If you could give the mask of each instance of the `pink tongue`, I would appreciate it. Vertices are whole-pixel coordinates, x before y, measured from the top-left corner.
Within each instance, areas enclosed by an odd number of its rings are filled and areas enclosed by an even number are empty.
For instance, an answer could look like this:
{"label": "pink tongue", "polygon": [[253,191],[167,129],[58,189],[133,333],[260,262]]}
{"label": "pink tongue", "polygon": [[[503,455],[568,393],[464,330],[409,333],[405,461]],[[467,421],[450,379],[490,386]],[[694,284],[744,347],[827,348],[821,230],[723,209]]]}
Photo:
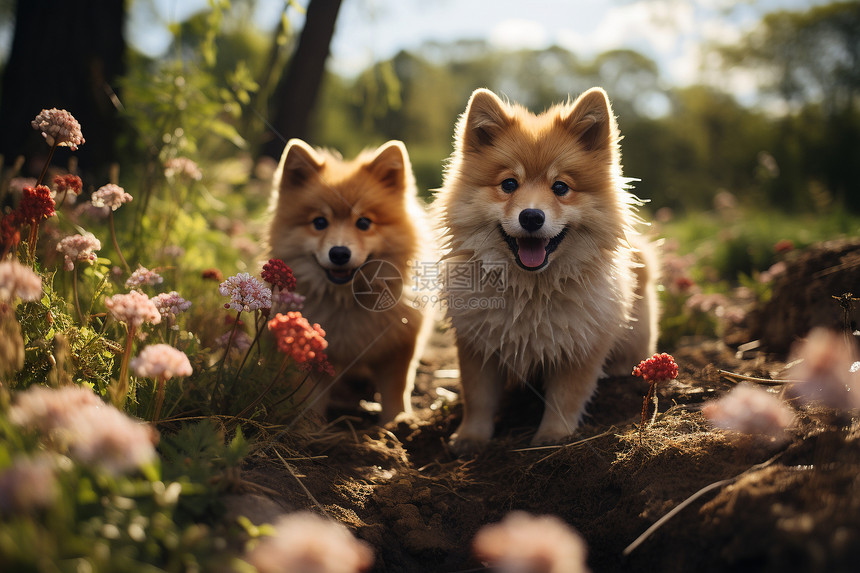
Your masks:
{"label": "pink tongue", "polygon": [[545,261],[546,254],[545,248],[548,243],[548,239],[526,238],[517,238],[518,248],[518,256],[522,264],[531,268],[538,267]]}

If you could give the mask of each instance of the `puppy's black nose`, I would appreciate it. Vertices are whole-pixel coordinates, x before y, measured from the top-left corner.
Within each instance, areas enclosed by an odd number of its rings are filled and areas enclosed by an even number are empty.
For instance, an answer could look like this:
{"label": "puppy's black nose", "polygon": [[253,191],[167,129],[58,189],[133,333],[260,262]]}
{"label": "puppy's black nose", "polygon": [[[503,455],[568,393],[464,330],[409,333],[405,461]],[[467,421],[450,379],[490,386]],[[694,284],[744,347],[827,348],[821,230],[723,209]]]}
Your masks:
{"label": "puppy's black nose", "polygon": [[545,222],[545,216],[542,210],[529,208],[521,211],[518,218],[521,225],[525,230],[531,232],[539,230]]}
{"label": "puppy's black nose", "polygon": [[343,265],[349,262],[351,256],[351,252],[349,248],[344,246],[335,246],[330,249],[329,254],[329,258],[332,263],[336,265]]}

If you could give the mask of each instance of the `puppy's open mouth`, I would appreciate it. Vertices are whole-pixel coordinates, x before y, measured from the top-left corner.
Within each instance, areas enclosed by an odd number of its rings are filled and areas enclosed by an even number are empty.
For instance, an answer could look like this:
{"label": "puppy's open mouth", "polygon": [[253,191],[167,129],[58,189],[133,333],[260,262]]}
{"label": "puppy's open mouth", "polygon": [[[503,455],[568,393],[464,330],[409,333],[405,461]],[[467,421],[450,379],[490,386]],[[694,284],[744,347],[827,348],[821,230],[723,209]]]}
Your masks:
{"label": "puppy's open mouth", "polygon": [[350,282],[353,278],[358,267],[351,269],[324,269],[327,277],[330,281],[336,284],[345,284]]}
{"label": "puppy's open mouth", "polygon": [[513,237],[507,234],[501,225],[498,226],[503,238],[514,255],[517,263],[521,268],[531,271],[540,270],[548,264],[550,254],[555,251],[567,232],[567,226],[558,234],[552,238],[526,237]]}

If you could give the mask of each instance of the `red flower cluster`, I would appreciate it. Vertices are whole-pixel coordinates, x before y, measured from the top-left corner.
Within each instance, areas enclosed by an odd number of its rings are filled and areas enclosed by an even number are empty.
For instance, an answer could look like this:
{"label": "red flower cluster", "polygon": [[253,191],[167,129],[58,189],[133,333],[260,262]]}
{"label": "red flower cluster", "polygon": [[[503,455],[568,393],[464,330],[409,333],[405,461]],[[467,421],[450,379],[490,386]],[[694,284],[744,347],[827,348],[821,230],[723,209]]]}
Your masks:
{"label": "red flower cluster", "polygon": [[300,365],[309,366],[315,366],[321,371],[332,373],[332,368],[328,361],[325,353],[328,343],[325,339],[325,332],[317,323],[311,326],[307,319],[299,312],[293,311],[284,314],[279,313],[267,323],[269,330],[275,334],[279,350],[291,357]]}
{"label": "red flower cluster", "polygon": [[672,356],[666,353],[654,354],[651,358],[642,361],[633,369],[633,376],[641,376],[645,381],[654,382],[668,380],[676,378],[678,374],[678,367]]}
{"label": "red flower cluster", "polygon": [[25,187],[18,208],[18,215],[20,223],[29,224],[37,224],[42,220],[55,215],[55,203],[50,190],[47,186],[41,185],[34,187]]}
{"label": "red flower cluster", "polygon": [[223,281],[223,274],[219,269],[215,268],[209,268],[203,270],[201,274],[202,279],[207,280],[215,281],[219,283]]}
{"label": "red flower cluster", "polygon": [[789,239],[781,239],[774,244],[773,248],[776,253],[785,253],[794,250],[794,243]]}
{"label": "red flower cluster", "polygon": [[261,275],[263,279],[274,287],[279,287],[283,290],[291,292],[296,288],[296,280],[290,267],[285,264],[281,259],[273,258],[268,261],[263,267]]}
{"label": "red flower cluster", "polygon": [[56,194],[59,195],[63,193],[70,192],[78,196],[82,191],[82,181],[80,177],[72,174],[68,174],[66,175],[59,175],[55,176],[53,181],[56,188]]}
{"label": "red flower cluster", "polygon": [[7,253],[15,250],[21,239],[20,230],[20,225],[18,220],[16,210],[10,213],[5,215],[0,218],[0,255],[0,259],[4,258]]}

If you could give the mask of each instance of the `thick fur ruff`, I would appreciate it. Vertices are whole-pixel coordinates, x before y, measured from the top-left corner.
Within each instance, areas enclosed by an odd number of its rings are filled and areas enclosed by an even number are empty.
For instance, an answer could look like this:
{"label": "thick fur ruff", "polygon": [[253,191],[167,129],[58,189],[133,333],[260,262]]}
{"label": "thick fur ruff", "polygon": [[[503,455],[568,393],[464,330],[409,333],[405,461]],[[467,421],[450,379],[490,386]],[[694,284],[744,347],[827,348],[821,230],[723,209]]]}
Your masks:
{"label": "thick fur ruff", "polygon": [[446,266],[468,263],[507,270],[503,288],[488,282],[468,292],[455,287],[448,273],[446,287],[447,312],[456,331],[465,401],[464,421],[451,440],[457,451],[473,449],[491,438],[493,417],[504,382],[545,382],[547,406],[535,442],[558,441],[574,431],[601,375],[629,373],[636,362],[653,354],[656,337],[656,301],[653,248],[634,229],[640,221],[633,210],[640,202],[628,192],[629,181],[621,175],[618,127],[603,89],[593,88],[574,101],[558,105],[539,115],[504,102],[488,90],[476,90],[456,129],[455,144],[435,206],[446,237]]}
{"label": "thick fur ruff", "polygon": [[[381,422],[389,421],[403,412],[410,413],[410,399],[417,363],[432,324],[414,301],[415,294],[410,283],[412,261],[432,260],[433,255],[425,252],[428,243],[424,209],[419,203],[406,149],[400,141],[391,141],[348,162],[331,151],[312,148],[302,141],[293,139],[288,143],[275,176],[271,208],[272,218],[269,240],[271,256],[281,258],[292,268],[297,279],[297,291],[306,297],[303,314],[324,328],[329,345],[326,353],[335,369],[335,379],[361,377],[371,379],[381,395],[382,409]],[[402,279],[402,295],[396,304],[383,310],[368,310],[354,295],[353,283],[373,261],[383,261],[388,269],[394,268]],[[328,390],[334,380],[321,380],[309,401],[317,412],[324,413],[328,400]]]}

